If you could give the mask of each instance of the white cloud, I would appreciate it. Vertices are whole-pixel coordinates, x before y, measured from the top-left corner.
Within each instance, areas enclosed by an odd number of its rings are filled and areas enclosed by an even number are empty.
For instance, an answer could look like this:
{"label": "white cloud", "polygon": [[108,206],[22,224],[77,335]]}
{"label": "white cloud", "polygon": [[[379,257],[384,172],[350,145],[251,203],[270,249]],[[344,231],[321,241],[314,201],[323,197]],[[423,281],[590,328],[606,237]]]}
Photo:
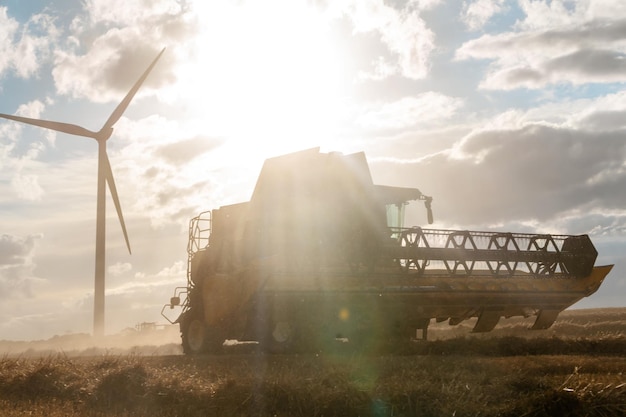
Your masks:
{"label": "white cloud", "polygon": [[543,30],[561,26],[580,25],[591,21],[618,20],[626,16],[626,3],[621,0],[520,0],[518,4],[520,8],[525,15],[525,19],[517,21],[517,27],[521,30]]}
{"label": "white cloud", "polygon": [[391,22],[389,26],[383,31],[382,36],[383,41],[387,43],[391,51],[396,53],[400,56],[398,60],[402,75],[411,79],[419,79],[424,78],[427,74],[430,66],[429,59],[431,52],[435,49],[434,34],[431,30],[427,28],[425,23],[417,12],[412,12],[407,15],[402,17],[398,22]]}
{"label": "white cloud", "polygon": [[60,35],[50,16],[43,14],[34,15],[25,23],[21,25],[14,19],[8,16],[6,7],[0,7],[0,77],[6,70],[12,70],[14,74],[22,78],[30,77],[37,72],[49,54],[50,47]]}
{"label": "white cloud", "polygon": [[12,66],[13,48],[13,38],[19,26],[18,22],[14,19],[7,16],[7,7],[0,7],[0,74],[2,76],[4,71]]}
{"label": "white cloud", "polygon": [[363,1],[353,0],[331,5],[331,10],[339,15],[345,15],[349,17],[353,25],[353,30],[355,34],[369,33],[374,32],[380,34],[380,39],[394,59],[393,65],[389,59],[376,58],[372,63],[374,67],[372,74],[368,75],[363,71],[361,78],[381,79],[385,75],[392,74],[391,68],[395,68],[394,72],[410,79],[422,79],[428,74],[430,63],[430,56],[435,47],[435,37],[420,15],[422,8],[429,8],[435,6],[439,2],[411,2],[402,9],[397,9],[386,4],[381,0],[371,0]]}
{"label": "white cloud", "polygon": [[36,201],[41,200],[44,192],[39,183],[38,176],[36,175],[25,175],[17,174],[13,176],[11,181],[11,185],[15,191],[18,198],[25,200]]}
{"label": "white cloud", "polygon": [[[52,72],[58,93],[78,98],[86,98],[94,102],[120,101],[141,74],[156,57],[159,50],[148,44],[148,41],[141,41],[131,38],[140,36],[137,32],[131,35],[127,33],[114,32],[110,37],[106,35],[96,41],[91,49],[85,55],[77,55],[71,52],[56,50],[55,66]],[[163,78],[167,72],[162,68],[156,68],[139,91],[138,96],[146,95],[150,91],[150,87],[163,83]],[[153,42],[158,46],[163,43]]]}
{"label": "white cloud", "polygon": [[369,105],[369,110],[364,111],[357,121],[361,126],[372,129],[400,129],[417,126],[423,127],[429,125],[441,123],[453,116],[462,105],[461,99],[446,96],[439,93],[431,92],[427,92],[414,96],[408,96],[391,103],[386,103],[380,106]]}
{"label": "white cloud", "polygon": [[[143,295],[144,299],[147,293],[156,290],[163,290],[168,293],[174,291],[174,288],[184,282],[186,275],[186,263],[182,261],[176,261],[172,266],[164,268],[155,274],[148,275],[144,273],[136,274],[134,279],[112,288],[106,290],[107,296],[141,297]],[[153,300],[150,304],[154,302],[163,303],[168,297],[163,297],[157,300]]]}
{"label": "white cloud", "polygon": [[31,296],[31,287],[33,283],[38,280],[34,275],[34,270],[37,265],[33,262],[36,246],[36,241],[42,238],[42,235],[31,235],[23,237],[4,234],[0,236],[0,298],[5,299],[15,296]]}
{"label": "white cloud", "polygon": [[152,116],[137,121],[121,118],[114,138],[118,150],[110,150],[109,155],[118,187],[133,196],[134,205],[124,210],[131,210],[151,219],[155,228],[170,223],[186,224],[189,218],[208,195],[212,195],[210,187],[214,183],[208,173],[217,167],[221,167],[226,161],[209,162],[211,157],[208,152],[220,146],[220,140],[200,135],[203,126],[191,123],[183,124],[156,116]]}
{"label": "white cloud", "polygon": [[[162,57],[158,66],[154,69],[138,94],[143,96],[150,91],[150,87],[161,86],[173,79],[171,71],[176,54],[185,55],[179,51],[188,49],[186,43],[198,30],[197,22],[187,7],[183,8],[180,2],[169,0],[154,2],[135,2],[90,0],[85,3],[86,13],[90,24],[84,24],[82,15],[74,19],[70,28],[68,48],[55,50],[54,68],[52,72],[58,93],[97,102],[117,101],[121,99],[163,47],[175,45],[166,57]],[[94,32],[98,25],[104,25],[109,30]]]}
{"label": "white cloud", "polygon": [[[46,149],[46,145],[41,142],[32,142],[26,146],[19,146],[14,142],[18,134],[23,131],[24,126],[20,123],[9,121],[3,123],[0,129],[0,138],[8,139],[7,144],[0,147],[0,155],[4,160],[2,166],[5,175],[11,178],[10,183],[13,190],[18,198],[23,200],[34,201],[40,200],[44,193],[39,181],[39,175],[32,172],[37,160]],[[37,100],[27,103],[19,106],[16,112],[17,115],[34,118],[38,118],[40,114],[45,108],[44,104]],[[47,141],[54,142],[55,134],[46,134]]]}
{"label": "white cloud", "polygon": [[132,266],[130,263],[126,262],[117,262],[107,268],[108,273],[114,276],[118,276],[123,275],[128,272],[132,270]]}
{"label": "white cloud", "polygon": [[359,71],[356,78],[360,81],[365,81],[369,80],[380,81],[385,79],[395,74],[397,71],[396,65],[384,57],[380,56],[372,62],[373,69],[363,70]]}
{"label": "white cloud", "polygon": [[517,25],[521,28],[528,30],[551,28],[567,25],[574,23],[579,23],[585,19],[585,13],[584,9],[588,6],[588,1],[577,2],[569,0],[552,0],[548,1],[542,0],[521,0],[517,3],[527,17]]}
{"label": "white cloud", "polygon": [[431,9],[436,6],[440,4],[441,4],[442,0],[410,0],[407,2],[407,6],[411,7],[415,7],[422,10],[426,10]]}
{"label": "white cloud", "polygon": [[456,52],[456,59],[486,59],[492,61],[488,72],[479,87],[486,89],[499,89],[508,90],[522,87],[536,89],[552,84],[572,84],[626,82],[626,19],[622,18],[623,14],[610,17],[597,17],[598,13],[587,13],[591,8],[590,4],[574,4],[573,12],[569,10],[565,2],[554,1],[549,4],[541,2],[524,2],[527,18],[519,24],[517,31],[494,34],[488,34],[464,43]]}
{"label": "white cloud", "polygon": [[[622,93],[594,100],[585,100],[549,105],[527,111],[509,110],[481,125],[457,143],[455,148],[404,165],[388,161],[385,170],[395,170],[395,177],[420,178],[420,190],[435,197],[434,208],[443,227],[483,228],[488,227],[501,227],[514,219],[516,223],[531,225],[534,229],[560,233],[597,233],[618,235],[626,229],[626,197],[621,190],[626,182],[626,143],[623,138],[626,134],[624,123],[608,125],[601,131],[592,128],[607,111],[623,112],[626,104]],[[544,121],[553,118],[552,124]]]}
{"label": "white cloud", "polygon": [[147,20],[156,19],[160,20],[167,16],[171,16],[179,14],[182,8],[181,2],[171,0],[145,1],[109,0],[86,0],[85,6],[89,14],[89,18],[92,24],[105,23],[111,24],[117,26],[131,26],[139,24],[144,25]]}
{"label": "white cloud", "polygon": [[20,105],[17,110],[16,114],[24,117],[35,118],[39,118],[41,114],[45,109],[45,105],[39,100],[34,100],[28,103]]}
{"label": "white cloud", "polygon": [[583,130],[595,132],[600,131],[613,131],[621,129],[626,129],[626,91],[621,91],[615,94],[611,94],[592,100],[581,100],[573,106],[569,108],[569,113],[563,113],[568,115],[567,120],[567,124],[573,128]]}
{"label": "white cloud", "polygon": [[464,2],[462,20],[470,30],[476,30],[480,29],[495,15],[502,12],[505,2],[505,0],[476,0],[469,2]]}

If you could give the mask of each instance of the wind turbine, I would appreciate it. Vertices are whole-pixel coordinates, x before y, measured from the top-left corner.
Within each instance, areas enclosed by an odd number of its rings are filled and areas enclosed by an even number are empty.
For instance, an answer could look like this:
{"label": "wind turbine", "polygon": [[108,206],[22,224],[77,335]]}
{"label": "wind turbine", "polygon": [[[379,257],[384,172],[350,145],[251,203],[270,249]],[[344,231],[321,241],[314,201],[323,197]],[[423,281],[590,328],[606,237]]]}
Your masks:
{"label": "wind turbine", "polygon": [[131,253],[130,246],[115,184],[110,164],[106,150],[106,142],[112,134],[114,125],[120,118],[130,103],[136,93],[163,53],[165,49],[164,47],[150,65],[115,109],[101,129],[97,133],[77,125],[10,115],[0,113],[0,117],[61,132],[95,139],[98,143],[97,209],[96,232],[95,275],[94,306],[94,314],[93,331],[95,337],[102,337],[104,333],[105,269],[105,240],[106,208],[105,189],[107,182],[115,206],[129,253]]}

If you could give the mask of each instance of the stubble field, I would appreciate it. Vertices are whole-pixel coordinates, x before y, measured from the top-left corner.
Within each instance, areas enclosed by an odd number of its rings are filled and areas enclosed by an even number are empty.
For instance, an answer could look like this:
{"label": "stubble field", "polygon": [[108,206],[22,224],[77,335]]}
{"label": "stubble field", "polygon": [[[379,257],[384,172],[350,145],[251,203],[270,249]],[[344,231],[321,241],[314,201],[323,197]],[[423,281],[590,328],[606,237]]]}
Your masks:
{"label": "stubble field", "polygon": [[379,352],[361,352],[340,344],[329,352],[286,355],[264,355],[252,345],[229,346],[222,355],[188,357],[180,355],[178,344],[95,347],[73,351],[70,346],[37,350],[33,348],[18,353],[10,342],[0,343],[6,353],[0,360],[0,415],[9,416],[338,416],[626,416],[626,309],[565,311],[552,329],[540,332],[527,331],[528,322],[520,320],[503,321],[497,330],[487,335],[470,335],[471,325],[456,327],[434,326],[429,333],[430,341],[390,347]]}

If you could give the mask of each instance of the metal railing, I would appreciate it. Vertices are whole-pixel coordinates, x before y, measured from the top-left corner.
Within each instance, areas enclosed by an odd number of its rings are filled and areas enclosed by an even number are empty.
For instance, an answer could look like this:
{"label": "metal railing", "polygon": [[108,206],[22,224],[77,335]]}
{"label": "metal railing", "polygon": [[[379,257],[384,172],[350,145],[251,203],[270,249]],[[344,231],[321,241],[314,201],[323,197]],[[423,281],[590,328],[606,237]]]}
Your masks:
{"label": "metal railing", "polygon": [[578,236],[539,234],[488,232],[428,229],[416,228],[395,230],[399,246],[389,248],[392,257],[397,260],[405,271],[423,274],[428,269],[445,269],[449,275],[463,275],[467,276],[486,271],[495,276],[510,276],[518,274],[530,274],[536,276],[566,275],[579,277],[589,275],[598,254],[587,235]]}
{"label": "metal railing", "polygon": [[187,249],[188,256],[186,276],[187,280],[187,287],[175,287],[174,296],[170,299],[170,303],[164,305],[161,311],[161,315],[171,323],[176,323],[178,319],[172,320],[166,312],[178,307],[182,308],[179,318],[189,309],[189,293],[194,286],[191,274],[191,264],[193,255],[199,251],[207,248],[209,244],[209,239],[211,232],[211,211],[205,211],[190,220],[189,227],[189,237]]}

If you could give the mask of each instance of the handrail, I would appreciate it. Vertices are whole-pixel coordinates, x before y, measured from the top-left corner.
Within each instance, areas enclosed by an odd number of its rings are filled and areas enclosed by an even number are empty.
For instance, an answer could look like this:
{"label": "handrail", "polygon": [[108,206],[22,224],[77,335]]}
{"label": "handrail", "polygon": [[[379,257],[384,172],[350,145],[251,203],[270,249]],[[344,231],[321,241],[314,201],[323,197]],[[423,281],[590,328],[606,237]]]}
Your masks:
{"label": "handrail", "polygon": [[191,275],[191,264],[194,254],[201,250],[206,249],[209,245],[209,241],[211,233],[212,218],[211,217],[211,211],[204,211],[197,216],[191,219],[189,225],[189,237],[187,249],[188,256],[187,265],[187,280],[188,288],[192,288],[194,286]]}

